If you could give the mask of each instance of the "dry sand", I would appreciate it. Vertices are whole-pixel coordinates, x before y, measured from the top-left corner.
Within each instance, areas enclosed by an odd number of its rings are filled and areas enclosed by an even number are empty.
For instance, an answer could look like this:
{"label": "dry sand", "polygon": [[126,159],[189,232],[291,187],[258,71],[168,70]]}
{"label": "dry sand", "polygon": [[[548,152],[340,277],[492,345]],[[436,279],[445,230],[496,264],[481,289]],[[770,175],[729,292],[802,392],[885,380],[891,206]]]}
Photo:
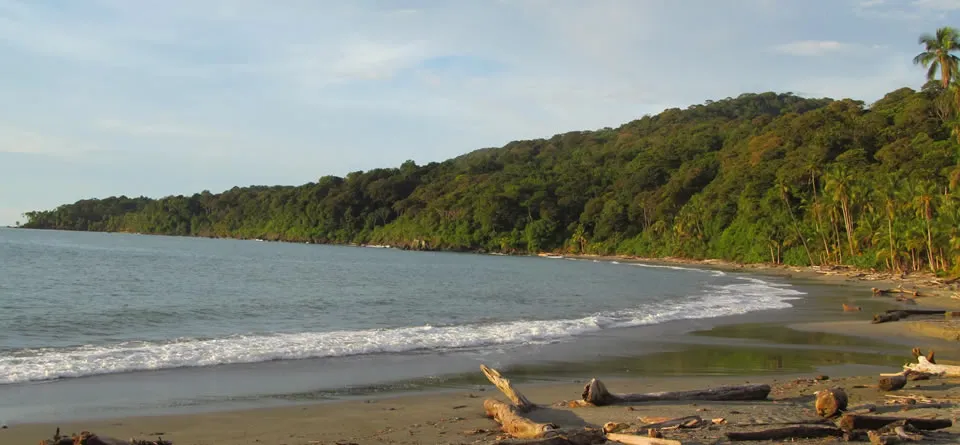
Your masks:
{"label": "dry sand", "polygon": [[[496,424],[483,416],[482,401],[485,397],[503,398],[491,388],[487,391],[407,396],[367,401],[354,401],[304,406],[205,414],[131,418],[60,425],[65,433],[87,430],[118,438],[150,438],[160,434],[177,445],[249,444],[292,445],[345,444],[462,444],[495,443],[500,434]],[[548,406],[530,414],[535,420],[555,422],[564,426],[599,426],[609,421],[639,424],[642,417],[677,417],[698,415],[705,419],[724,418],[726,423],[704,429],[666,431],[664,436],[688,443],[716,443],[725,431],[745,431],[783,426],[774,424],[814,418],[813,393],[822,388],[840,386],[847,388],[852,408],[864,404],[877,404],[876,414],[947,418],[954,419],[960,410],[951,403],[935,409],[922,405],[884,405],[889,398],[872,388],[854,388],[877,383],[874,376],[839,378],[816,382],[812,376],[759,379],[700,377],[644,380],[611,380],[606,383],[614,392],[642,392],[700,388],[718,385],[767,382],[773,386],[769,402],[679,402],[584,408]],[[935,379],[910,383],[896,394],[960,400],[960,380]],[[578,398],[583,384],[571,384],[519,387],[532,401],[546,405],[563,400]],[[41,439],[51,437],[56,425],[22,425],[0,431],[0,442],[6,445],[35,444]],[[937,441],[948,443],[960,442],[960,428],[955,426],[942,433]]]}

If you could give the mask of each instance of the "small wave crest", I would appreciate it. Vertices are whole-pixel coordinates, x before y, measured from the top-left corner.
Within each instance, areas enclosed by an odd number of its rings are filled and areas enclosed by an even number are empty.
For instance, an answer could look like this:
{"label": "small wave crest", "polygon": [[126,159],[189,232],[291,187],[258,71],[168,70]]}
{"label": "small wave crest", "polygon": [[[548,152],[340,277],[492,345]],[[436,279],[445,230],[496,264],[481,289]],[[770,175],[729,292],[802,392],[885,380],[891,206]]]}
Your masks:
{"label": "small wave crest", "polygon": [[677,266],[667,265],[663,265],[644,263],[632,263],[630,264],[637,267],[650,268],[669,269],[674,270],[693,271],[695,272],[708,273],[714,276],[720,277],[721,276],[726,276],[725,272],[717,270],[706,269]]}
{"label": "small wave crest", "polygon": [[679,303],[657,303],[644,305],[643,309],[629,309],[572,319],[538,320],[444,326],[426,326],[346,331],[289,333],[261,335],[240,335],[209,339],[181,339],[165,342],[132,342],[64,348],[23,349],[11,354],[0,355],[0,384],[32,382],[115,373],[298,359],[409,352],[421,350],[446,350],[556,341],[605,329],[646,325],[676,320],[736,315],[759,310],[789,308],[788,300],[798,298],[803,292],[755,278],[739,277],[734,284],[708,286],[704,293],[690,297]]}

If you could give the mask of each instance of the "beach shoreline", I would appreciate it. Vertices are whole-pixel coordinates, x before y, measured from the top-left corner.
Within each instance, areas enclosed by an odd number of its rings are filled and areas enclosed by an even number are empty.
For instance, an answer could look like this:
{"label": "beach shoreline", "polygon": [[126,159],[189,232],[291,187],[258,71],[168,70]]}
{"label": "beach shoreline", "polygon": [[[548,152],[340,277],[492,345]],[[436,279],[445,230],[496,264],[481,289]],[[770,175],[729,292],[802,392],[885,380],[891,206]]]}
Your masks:
{"label": "beach shoreline", "polygon": [[[486,443],[496,438],[497,426],[482,415],[482,399],[496,394],[494,388],[484,385],[472,389],[452,389],[382,395],[350,400],[332,400],[283,406],[182,414],[118,417],[78,422],[54,422],[20,423],[0,431],[0,443],[35,443],[59,427],[65,432],[94,431],[107,436],[147,438],[161,435],[177,444],[208,444],[241,441],[269,444],[308,445],[343,443]],[[775,388],[771,398],[803,399],[804,403],[790,407],[788,416],[801,415],[809,411],[809,393],[824,383],[793,385],[797,378],[807,382],[814,375],[825,372],[835,375],[833,381],[870,382],[878,372],[894,372],[898,369],[891,364],[877,365],[816,366],[806,372],[782,372],[770,374],[649,376],[639,378],[614,377],[608,382],[622,392],[701,388],[747,381],[769,383]],[[865,338],[902,345],[904,363],[909,359],[909,343],[935,348],[950,358],[957,349],[950,343],[915,327],[916,321],[871,325],[866,314],[853,314],[852,320],[806,321],[788,322],[789,329],[804,332]],[[581,256],[577,259],[594,259],[604,261],[632,261],[672,266],[707,268],[781,277],[791,280],[804,280],[839,289],[839,285],[849,286],[838,292],[851,298],[875,301],[879,304],[894,304],[892,297],[872,297],[870,286],[896,284],[893,280],[862,276],[789,268],[762,268],[712,262],[678,262],[632,258]],[[550,403],[577,398],[584,380],[596,376],[586,373],[567,382],[523,384],[524,392],[539,403]],[[910,281],[922,293],[917,305],[929,307],[956,304],[948,289]],[[580,418],[578,422],[594,425],[604,416],[609,420],[636,421],[636,412],[625,418],[621,407],[611,411],[610,407],[564,415]],[[689,403],[670,403],[649,407],[636,407],[640,411],[690,414]],[[716,414],[737,418],[740,411],[721,404],[706,403]],[[765,403],[748,404],[753,414],[744,421],[755,422],[768,407]],[[824,296],[823,312],[831,304],[839,310],[840,302]],[[723,324],[721,319],[715,325],[735,329],[744,323]],[[867,400],[872,396],[866,393],[860,399]]]}

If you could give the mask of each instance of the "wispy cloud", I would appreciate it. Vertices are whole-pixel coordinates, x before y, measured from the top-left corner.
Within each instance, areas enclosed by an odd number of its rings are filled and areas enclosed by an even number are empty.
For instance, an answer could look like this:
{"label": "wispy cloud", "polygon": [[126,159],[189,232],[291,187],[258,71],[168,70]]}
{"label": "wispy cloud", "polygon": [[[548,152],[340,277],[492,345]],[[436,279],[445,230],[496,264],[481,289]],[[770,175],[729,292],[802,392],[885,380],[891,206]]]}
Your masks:
{"label": "wispy cloud", "polygon": [[127,120],[112,118],[102,118],[94,121],[93,126],[98,129],[110,132],[118,133],[135,136],[165,136],[208,139],[225,137],[225,134],[218,132],[192,126],[180,124],[162,123],[148,123],[132,122]]}
{"label": "wispy cloud", "polygon": [[773,49],[777,52],[791,55],[802,56],[820,56],[828,54],[852,50],[858,47],[856,44],[846,43],[830,40],[803,40],[786,43],[774,46]]}

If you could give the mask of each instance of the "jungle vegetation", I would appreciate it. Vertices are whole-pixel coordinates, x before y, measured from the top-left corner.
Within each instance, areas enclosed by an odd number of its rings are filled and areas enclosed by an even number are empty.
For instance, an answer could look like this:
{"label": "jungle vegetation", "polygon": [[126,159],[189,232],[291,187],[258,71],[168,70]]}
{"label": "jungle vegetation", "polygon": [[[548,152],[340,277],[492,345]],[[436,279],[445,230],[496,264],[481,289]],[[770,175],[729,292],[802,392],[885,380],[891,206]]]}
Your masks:
{"label": "jungle vegetation", "polygon": [[421,249],[521,252],[558,252],[706,258],[799,265],[845,264],[898,271],[929,270],[942,273],[960,272],[960,79],[958,73],[960,34],[951,27],[919,38],[922,51],[913,62],[927,69],[927,82],[920,91],[902,87],[870,105],[854,100],[813,99],[777,93],[748,94],[643,117],[616,128],[571,132],[544,139],[515,141],[498,148],[484,148],[453,159],[421,165],[408,161],[399,166],[325,177],[304,185],[235,187],[217,195],[206,191],[189,196],[90,199],[26,215],[28,228],[129,232],[191,236],[250,238],[301,242],[386,244]]}

